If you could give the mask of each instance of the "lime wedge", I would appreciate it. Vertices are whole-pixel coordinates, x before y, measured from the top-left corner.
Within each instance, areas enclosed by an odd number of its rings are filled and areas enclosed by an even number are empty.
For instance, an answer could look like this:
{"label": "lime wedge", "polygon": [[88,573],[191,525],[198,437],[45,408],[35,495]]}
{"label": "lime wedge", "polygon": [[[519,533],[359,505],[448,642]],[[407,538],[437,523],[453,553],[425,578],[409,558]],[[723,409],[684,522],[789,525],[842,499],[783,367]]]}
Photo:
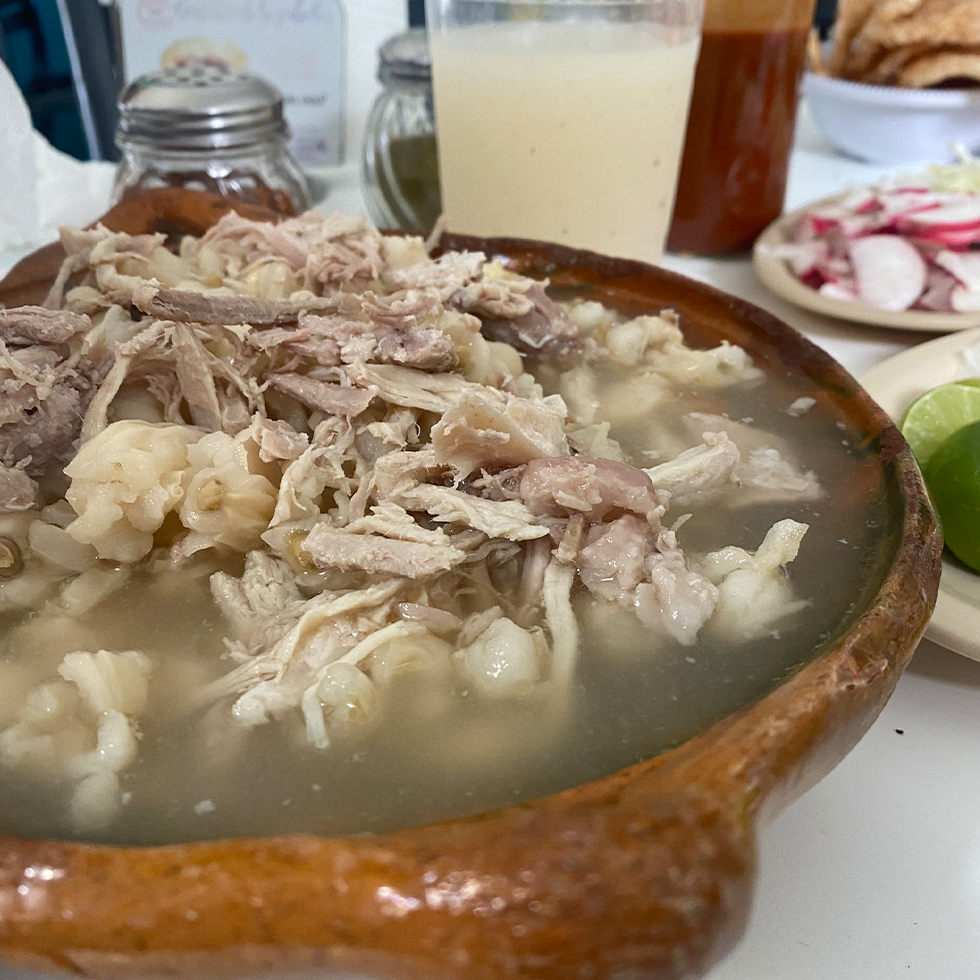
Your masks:
{"label": "lime wedge", "polygon": [[980,420],[980,379],[970,379],[942,385],[931,389],[917,398],[907,410],[900,426],[902,433],[909,444],[920,467],[925,468],[931,456],[945,440],[960,428]]}
{"label": "lime wedge", "polygon": [[980,422],[975,422],[955,431],[932,453],[923,473],[931,497],[940,517],[946,545],[953,554],[972,569],[980,571]]}

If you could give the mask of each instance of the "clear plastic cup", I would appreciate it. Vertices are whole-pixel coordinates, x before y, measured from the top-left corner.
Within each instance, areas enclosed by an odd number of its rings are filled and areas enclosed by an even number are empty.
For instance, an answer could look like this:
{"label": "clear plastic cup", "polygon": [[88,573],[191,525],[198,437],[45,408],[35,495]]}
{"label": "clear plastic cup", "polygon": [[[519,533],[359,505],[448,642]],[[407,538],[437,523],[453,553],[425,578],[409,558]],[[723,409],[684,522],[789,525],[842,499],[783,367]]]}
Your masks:
{"label": "clear plastic cup", "polygon": [[656,262],[661,258],[673,202],[699,44],[703,0],[427,0],[442,196],[448,229],[483,236],[511,236],[558,242],[604,253]]}

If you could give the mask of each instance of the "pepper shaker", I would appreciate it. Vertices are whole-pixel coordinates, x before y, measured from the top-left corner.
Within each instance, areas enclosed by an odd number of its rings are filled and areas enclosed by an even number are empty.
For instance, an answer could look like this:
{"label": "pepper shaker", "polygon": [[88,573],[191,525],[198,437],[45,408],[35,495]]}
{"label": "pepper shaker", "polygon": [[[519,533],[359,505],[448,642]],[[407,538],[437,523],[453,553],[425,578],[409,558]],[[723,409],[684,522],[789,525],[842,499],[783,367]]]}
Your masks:
{"label": "pepper shaker", "polygon": [[362,158],[362,188],[369,215],[381,227],[410,229],[428,232],[442,211],[441,207],[431,69],[427,36],[424,28],[413,28],[386,41],[380,48],[378,77],[383,87],[370,112],[366,125]]}

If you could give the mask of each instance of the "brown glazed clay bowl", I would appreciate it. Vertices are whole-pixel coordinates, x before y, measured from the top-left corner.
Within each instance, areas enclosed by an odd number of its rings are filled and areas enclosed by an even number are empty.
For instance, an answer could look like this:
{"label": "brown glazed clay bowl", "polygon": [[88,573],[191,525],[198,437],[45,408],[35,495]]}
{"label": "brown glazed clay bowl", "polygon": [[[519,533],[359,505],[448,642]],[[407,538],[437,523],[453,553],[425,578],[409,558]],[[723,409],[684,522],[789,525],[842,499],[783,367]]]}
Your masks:
{"label": "brown glazed clay bowl", "polygon": [[[692,343],[733,340],[793,388],[817,398],[817,411],[838,420],[863,452],[859,492],[886,500],[888,510],[865,589],[832,639],[816,646],[803,665],[771,690],[672,750],[604,778],[528,804],[380,836],[339,839],[299,836],[132,848],[0,838],[0,958],[13,965],[98,977],[186,977],[364,973],[383,978],[585,980],[662,980],[700,975],[736,943],[747,921],[754,876],[754,839],[759,825],[834,767],[869,727],[886,702],[922,633],[935,601],[940,569],[941,538],[917,468],[898,430],[840,365],[780,321],[748,303],[657,268],[540,243],[449,237],[443,247],[479,248],[523,272],[550,276],[555,287],[572,287],[629,313],[676,307]],[[157,228],[200,231],[219,213],[212,200],[169,192],[169,199],[129,203],[109,214],[109,225],[134,232]],[[7,303],[36,300],[59,262],[56,246],[21,264],[0,288]]]}

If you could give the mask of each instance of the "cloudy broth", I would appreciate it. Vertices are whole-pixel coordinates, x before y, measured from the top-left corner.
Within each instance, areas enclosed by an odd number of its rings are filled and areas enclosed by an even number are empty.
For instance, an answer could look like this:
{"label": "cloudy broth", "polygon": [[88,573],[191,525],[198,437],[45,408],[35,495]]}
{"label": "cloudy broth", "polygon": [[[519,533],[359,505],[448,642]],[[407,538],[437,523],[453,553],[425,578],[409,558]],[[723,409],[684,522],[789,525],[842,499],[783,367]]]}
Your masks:
{"label": "cloudy broth", "polygon": [[[681,546],[695,555],[730,544],[754,550],[775,521],[790,517],[810,525],[790,575],[796,594],[809,604],[759,639],[734,644],[708,631],[691,647],[649,631],[626,609],[599,603],[581,589],[573,597],[582,631],[576,676],[567,691],[498,702],[477,699],[458,679],[406,673],[383,692],[380,712],[370,721],[335,733],[327,750],[309,745],[299,715],[249,729],[235,723],[225,701],[208,710],[193,708],[193,691],[230,670],[223,642],[227,629],[210,598],[206,565],[155,575],[137,569],[126,587],[104,601],[87,620],[84,637],[64,623],[41,630],[36,616],[20,626],[10,619],[1,664],[0,728],[7,725],[28,688],[51,675],[63,655],[77,648],[139,649],[154,659],[149,712],[140,719],[139,758],[120,776],[124,802],[110,825],[80,833],[67,818],[68,783],[43,782],[7,767],[0,771],[0,831],[23,835],[145,844],[295,832],[346,835],[392,830],[530,800],[599,777],[660,753],[770,690],[838,633],[880,562],[885,507],[867,450],[821,405],[797,415],[786,411],[801,392],[771,377],[764,382],[708,391],[677,387],[654,409],[634,419],[617,418],[611,429],[638,465],[651,465],[641,454],[667,443],[674,453],[698,438],[683,435],[682,417],[691,412],[724,413],[785,441],[823,487],[821,499],[730,506],[694,500],[669,512],[668,521],[688,512],[694,516],[677,531]],[[631,371],[606,365],[599,370],[599,392],[607,405],[632,377]]]}

